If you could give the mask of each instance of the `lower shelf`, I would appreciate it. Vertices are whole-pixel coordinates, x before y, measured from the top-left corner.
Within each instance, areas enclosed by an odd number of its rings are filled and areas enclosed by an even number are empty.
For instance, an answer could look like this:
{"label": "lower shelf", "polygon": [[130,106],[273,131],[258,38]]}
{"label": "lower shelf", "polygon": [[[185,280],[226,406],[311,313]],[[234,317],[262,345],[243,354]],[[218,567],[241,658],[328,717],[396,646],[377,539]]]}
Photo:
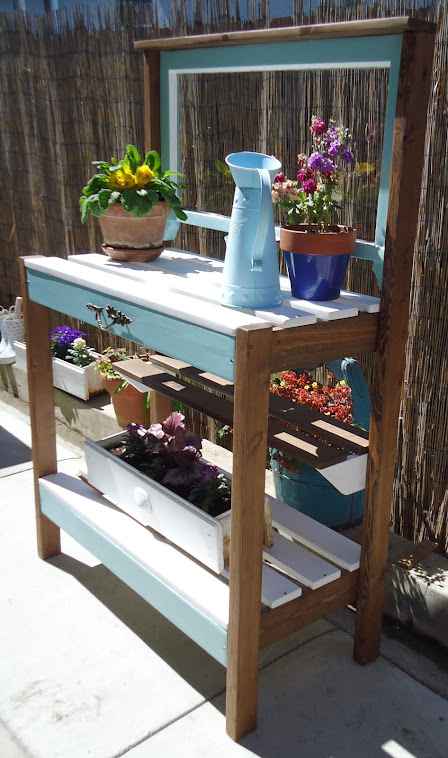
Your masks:
{"label": "lower shelf", "polygon": [[[159,534],[143,526],[104,497],[81,479],[58,473],[39,479],[42,513],[90,551],[110,570],[223,665],[227,664],[227,631],[229,619],[229,601],[228,568],[218,575],[176,547]],[[262,646],[278,639],[350,602],[354,602],[360,551],[359,545],[270,497],[273,523],[276,528],[273,548],[263,548],[261,611]]]}
{"label": "lower shelf", "polygon": [[208,571],[152,532],[146,529],[107,501],[82,480],[60,473],[39,479],[42,512],[52,521],[83,545],[117,576],[223,665],[227,663],[227,631],[229,607],[229,587],[225,580]]}

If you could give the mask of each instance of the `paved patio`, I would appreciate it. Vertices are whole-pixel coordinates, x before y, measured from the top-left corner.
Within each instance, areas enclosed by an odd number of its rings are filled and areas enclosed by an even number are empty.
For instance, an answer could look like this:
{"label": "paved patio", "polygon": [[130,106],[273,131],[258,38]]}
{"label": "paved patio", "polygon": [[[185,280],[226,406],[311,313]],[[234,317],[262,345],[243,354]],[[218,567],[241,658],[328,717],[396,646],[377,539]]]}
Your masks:
{"label": "paved patio", "polygon": [[[272,758],[446,758],[448,741],[448,664],[443,649],[429,643],[408,644],[408,637],[384,635],[381,658],[363,669],[352,661],[353,614],[348,609],[313,625],[262,652],[258,729],[236,745],[225,734],[225,670],[101,565],[95,558],[65,535],[62,555],[47,562],[38,559],[35,544],[29,425],[24,404],[0,390],[0,570],[2,578],[0,597],[0,758],[113,758],[125,755],[131,758],[219,758],[249,755]],[[82,456],[82,437],[60,424],[58,454],[61,470],[77,474]]]}

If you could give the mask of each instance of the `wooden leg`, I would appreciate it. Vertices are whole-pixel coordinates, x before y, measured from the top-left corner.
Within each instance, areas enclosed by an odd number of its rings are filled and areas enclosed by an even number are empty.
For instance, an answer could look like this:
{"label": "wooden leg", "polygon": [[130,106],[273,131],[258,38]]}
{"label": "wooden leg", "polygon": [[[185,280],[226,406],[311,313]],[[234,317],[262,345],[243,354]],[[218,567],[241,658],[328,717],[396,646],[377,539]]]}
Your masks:
{"label": "wooden leg", "polygon": [[226,713],[227,733],[236,741],[255,729],[257,721],[258,680],[261,596],[261,579],[267,427],[269,396],[269,374],[272,328],[258,327],[238,328],[237,335],[234,411],[232,506],[230,568],[230,607],[228,639],[227,693]]}
{"label": "wooden leg", "polygon": [[172,411],[172,400],[168,397],[156,391],[151,391],[150,396],[150,423],[161,423],[169,416]]}
{"label": "wooden leg", "polygon": [[27,358],[29,398],[32,444],[38,553],[41,558],[47,559],[60,553],[60,529],[41,512],[38,484],[39,477],[57,473],[56,436],[53,391],[52,362],[50,344],[48,312],[46,308],[29,300],[26,275],[23,258],[20,262],[21,270],[21,285],[25,324],[25,337],[27,348]]}
{"label": "wooden leg", "polygon": [[403,37],[394,136],[384,262],[383,283],[377,340],[377,353],[373,391],[363,530],[354,654],[356,660],[364,665],[379,656],[390,516],[397,443],[398,418],[404,367],[405,348],[409,311],[409,298],[420,193],[420,179],[423,165],[427,106],[430,91],[434,38],[432,33],[415,34],[407,31]]}

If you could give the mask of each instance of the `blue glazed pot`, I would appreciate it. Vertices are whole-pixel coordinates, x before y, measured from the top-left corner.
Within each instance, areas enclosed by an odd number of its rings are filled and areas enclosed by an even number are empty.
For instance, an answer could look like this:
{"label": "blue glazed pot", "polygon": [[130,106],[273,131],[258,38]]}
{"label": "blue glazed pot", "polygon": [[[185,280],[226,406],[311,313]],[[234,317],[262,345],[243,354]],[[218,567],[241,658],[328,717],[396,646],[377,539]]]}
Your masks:
{"label": "blue glazed pot", "polygon": [[351,495],[343,495],[313,468],[303,465],[299,474],[283,468],[276,460],[271,457],[271,466],[273,475],[276,498],[293,508],[330,527],[339,527],[356,523],[362,518],[364,506],[364,490],[358,492]]}
{"label": "blue glazed pot", "polygon": [[340,291],[344,280],[349,260],[351,254],[341,255],[306,255],[284,251],[285,258],[291,285],[292,297],[305,300],[324,301],[337,299],[340,295]]}
{"label": "blue glazed pot", "polygon": [[309,231],[307,225],[300,225],[296,228],[288,227],[280,229],[280,245],[285,257],[291,285],[292,296],[298,299],[320,301],[334,300],[339,297],[350,257],[356,246],[356,230],[340,226],[331,227],[332,231],[320,233]]}

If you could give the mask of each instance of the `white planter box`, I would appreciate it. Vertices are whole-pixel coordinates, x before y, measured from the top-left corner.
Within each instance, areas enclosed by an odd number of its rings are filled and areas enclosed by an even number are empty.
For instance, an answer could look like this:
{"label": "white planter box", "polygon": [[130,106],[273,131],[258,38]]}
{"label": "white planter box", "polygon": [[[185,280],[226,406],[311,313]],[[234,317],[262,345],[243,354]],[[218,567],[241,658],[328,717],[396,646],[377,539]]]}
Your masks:
{"label": "white planter box", "polygon": [[[93,369],[94,363],[82,368],[57,358],[52,358],[53,374],[53,386],[66,392],[83,400],[88,400],[91,395],[104,391],[101,377],[97,374],[95,374]],[[16,355],[16,367],[27,372],[26,349],[26,344],[18,341],[14,342],[14,348]],[[95,358],[99,355],[95,353]]]}
{"label": "white planter box", "polygon": [[207,514],[200,509],[133,468],[109,451],[123,439],[123,432],[96,442],[85,440],[85,456],[88,482],[106,496],[109,500],[142,524],[150,527],[164,536],[217,573],[222,573],[224,566],[228,561],[228,554],[230,539],[230,510],[215,518]]}

